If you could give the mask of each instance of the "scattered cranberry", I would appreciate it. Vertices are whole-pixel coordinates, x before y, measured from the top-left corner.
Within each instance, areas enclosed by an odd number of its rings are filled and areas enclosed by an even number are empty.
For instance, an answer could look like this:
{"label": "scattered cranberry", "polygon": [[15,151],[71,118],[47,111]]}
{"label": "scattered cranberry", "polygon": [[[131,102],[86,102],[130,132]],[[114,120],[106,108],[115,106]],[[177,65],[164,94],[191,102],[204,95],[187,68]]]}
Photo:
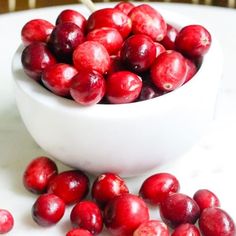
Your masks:
{"label": "scattered cranberry", "polygon": [[161,42],[160,42],[166,49],[167,50],[175,50],[175,42],[178,32],[178,31],[173,25],[167,24],[167,32],[165,36]]}
{"label": "scattered cranberry", "polygon": [[111,233],[112,235],[117,236],[131,236],[136,229],[145,221],[149,220],[149,211],[147,206],[143,200],[137,196],[132,194],[123,194],[112,199],[106,206],[104,212],[104,222],[107,228]]}
{"label": "scattered cranberry", "polygon": [[66,204],[73,204],[79,201],[84,198],[87,194],[89,190],[89,180],[87,176],[81,171],[77,170],[68,170],[70,171],[66,171],[62,172],[56,176],[49,182],[48,189],[48,193],[52,193],[56,195],[62,199],[65,203]]}
{"label": "scattered cranberry", "polygon": [[162,53],[166,51],[165,47],[161,44],[157,42],[154,42],[154,43],[156,47],[156,57],[157,57]]}
{"label": "scattered cranberry", "polygon": [[66,235],[67,236],[93,236],[88,230],[80,228],[75,228],[77,229],[73,229],[69,231]]}
{"label": "scattered cranberry", "polygon": [[186,223],[187,224],[182,224],[180,225],[173,231],[172,236],[201,236],[199,231],[197,227],[196,226],[192,224]]}
{"label": "scattered cranberry", "polygon": [[57,196],[53,194],[44,194],[40,196],[39,196],[32,207],[32,216],[35,222],[41,226],[42,226],[46,227],[58,223],[63,216],[65,211],[65,204],[62,199]]}
{"label": "scattered cranberry", "polygon": [[146,179],[143,183],[139,191],[140,196],[147,202],[154,205],[160,204],[163,201],[170,195],[177,192],[178,191],[180,186],[178,181],[175,176],[172,175],[168,173],[159,173],[151,176]]}
{"label": "scattered cranberry", "polygon": [[191,60],[186,58],[186,70],[185,81],[184,83],[188,82],[196,73],[197,71],[197,67],[195,63]]}
{"label": "scattered cranberry", "polygon": [[74,227],[80,227],[87,230],[93,234],[93,235],[97,235],[98,234],[102,231],[103,225],[103,221],[102,214],[98,206],[94,202],[90,201],[86,200],[88,201],[82,201],[76,204],[72,210],[70,216],[71,222]]}
{"label": "scattered cranberry", "polygon": [[24,172],[23,179],[23,183],[26,189],[34,193],[45,193],[49,182],[53,177],[57,175],[58,171],[57,167],[54,161],[53,161],[47,157],[42,156],[36,158],[29,163]]}
{"label": "scattered cranberry", "polygon": [[124,1],[117,3],[115,6],[115,8],[121,11],[125,14],[128,15],[131,10],[135,7],[134,4],[133,4],[130,2],[125,2]]}
{"label": "scattered cranberry", "polygon": [[0,209],[0,234],[3,234],[7,233],[12,230],[12,229],[14,225],[14,219],[11,213],[8,211],[4,209]]}

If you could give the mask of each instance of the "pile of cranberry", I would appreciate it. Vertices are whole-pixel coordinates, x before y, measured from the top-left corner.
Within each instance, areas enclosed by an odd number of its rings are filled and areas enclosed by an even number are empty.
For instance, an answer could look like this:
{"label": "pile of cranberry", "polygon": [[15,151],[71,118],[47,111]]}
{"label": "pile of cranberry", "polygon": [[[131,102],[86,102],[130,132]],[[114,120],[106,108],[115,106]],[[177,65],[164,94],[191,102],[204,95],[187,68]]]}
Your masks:
{"label": "pile of cranberry", "polygon": [[112,8],[105,8],[94,11],[87,19],[80,13],[71,9],[64,10],[58,15],[55,26],[51,23],[42,19],[34,19],[26,23],[23,27],[21,33],[24,48],[21,59],[24,71],[30,77],[39,82],[54,94],[73,99],[79,104],[88,105],[99,103],[114,104],[120,104],[146,100],[174,90],[190,80],[197,71],[201,63],[203,57],[209,49],[211,44],[211,35],[202,25],[189,25],[179,29],[172,25],[167,23],[161,14],[149,4],[143,4],[136,6],[129,2],[121,2]]}

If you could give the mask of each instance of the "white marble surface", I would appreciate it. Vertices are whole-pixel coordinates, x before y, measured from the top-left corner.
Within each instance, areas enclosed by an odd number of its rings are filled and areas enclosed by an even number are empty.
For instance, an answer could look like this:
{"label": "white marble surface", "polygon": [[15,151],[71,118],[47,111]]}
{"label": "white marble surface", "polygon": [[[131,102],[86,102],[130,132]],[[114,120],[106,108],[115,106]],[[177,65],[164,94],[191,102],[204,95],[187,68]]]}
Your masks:
{"label": "white marble surface", "polygon": [[[208,188],[216,193],[220,199],[222,208],[225,209],[236,221],[236,193],[235,186],[236,172],[235,168],[236,148],[236,88],[235,63],[236,45],[235,41],[236,35],[236,28],[233,26],[236,21],[236,11],[234,10],[212,7],[206,7],[175,4],[160,4],[159,7],[175,11],[195,18],[196,22],[200,22],[206,26],[212,33],[216,35],[221,42],[225,59],[224,73],[219,91],[214,120],[199,143],[198,143],[184,156],[173,162],[161,167],[158,171],[170,172],[176,175],[181,184],[181,192],[185,193],[192,196],[194,192],[200,188]],[[65,235],[65,232],[70,228],[70,224],[68,220],[70,209],[68,209],[63,219],[57,226],[46,229],[38,227],[32,220],[30,214],[31,207],[35,199],[35,196],[27,192],[22,185],[22,174],[25,167],[31,158],[45,154],[35,143],[30,136],[22,123],[15,105],[11,74],[11,60],[14,53],[20,42],[20,29],[25,22],[33,18],[43,18],[53,21],[62,8],[57,8],[53,10],[40,10],[0,15],[0,30],[1,34],[0,41],[0,208],[5,208],[9,210],[13,213],[15,220],[15,228],[7,235],[12,236],[39,235],[43,232],[46,235]],[[133,193],[137,193],[140,185],[146,176],[143,176],[138,178],[128,179],[128,185]],[[158,213],[157,209],[152,209],[152,217],[158,217]],[[60,171],[69,168],[59,163],[58,162]],[[108,235],[104,233],[101,235]]]}

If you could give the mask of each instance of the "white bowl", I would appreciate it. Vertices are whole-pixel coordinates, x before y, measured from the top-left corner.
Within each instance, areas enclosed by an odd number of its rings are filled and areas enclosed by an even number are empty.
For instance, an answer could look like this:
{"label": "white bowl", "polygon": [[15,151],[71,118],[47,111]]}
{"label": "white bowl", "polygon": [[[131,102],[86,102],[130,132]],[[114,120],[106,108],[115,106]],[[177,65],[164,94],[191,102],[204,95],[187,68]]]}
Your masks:
{"label": "white bowl", "polygon": [[[12,69],[14,77],[16,102],[24,124],[35,141],[49,154],[62,162],[73,167],[81,169],[94,174],[109,171],[115,172],[123,176],[133,176],[141,174],[184,154],[197,142],[213,117],[218,87],[222,72],[222,53],[217,41],[213,36],[212,46],[207,54],[199,71],[189,82],[172,92],[150,100],[122,105],[115,105],[99,104],[87,107],[81,106],[70,100],[56,96],[28,77],[23,72],[20,58],[22,47],[18,49],[13,59]],[[168,22],[181,27],[195,22],[191,21],[171,12],[160,11]]]}

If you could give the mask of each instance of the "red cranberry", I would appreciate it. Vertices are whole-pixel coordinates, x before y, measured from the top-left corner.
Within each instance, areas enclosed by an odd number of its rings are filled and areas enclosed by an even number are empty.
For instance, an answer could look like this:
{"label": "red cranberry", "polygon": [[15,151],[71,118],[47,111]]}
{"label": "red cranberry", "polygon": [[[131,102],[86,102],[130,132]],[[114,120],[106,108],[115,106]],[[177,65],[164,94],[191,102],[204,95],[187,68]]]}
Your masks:
{"label": "red cranberry", "polygon": [[132,22],[132,30],[134,34],[145,34],[152,38],[155,41],[161,41],[164,37],[166,35],[167,25],[164,19],[158,11],[157,11],[152,7],[147,4],[142,4],[140,5],[135,7],[130,11],[129,16]]}
{"label": "red cranberry", "polygon": [[86,23],[86,19],[82,14],[77,11],[70,9],[65,9],[67,10],[63,10],[58,16],[56,20],[56,25],[59,24],[67,22],[71,22],[79,26],[83,33],[84,32],[85,32]]}
{"label": "red cranberry", "polygon": [[96,41],[102,44],[107,50],[110,55],[114,55],[117,54],[121,47],[123,43],[123,39],[121,35],[118,30],[114,28],[102,27],[103,28],[94,29],[94,30],[89,32],[87,36],[87,40]]}
{"label": "red cranberry", "polygon": [[0,209],[0,234],[3,234],[7,233],[12,230],[12,229],[14,225],[14,219],[11,213],[8,211],[4,209]]}
{"label": "red cranberry", "polygon": [[164,38],[163,39],[160,43],[168,50],[175,50],[175,43],[176,37],[178,33],[178,31],[173,25],[167,24],[167,32]]}
{"label": "red cranberry", "polygon": [[78,203],[77,203],[72,210],[70,216],[71,222],[74,227],[80,227],[89,231],[94,235],[95,235],[99,234],[102,230],[103,226],[103,221],[102,214],[98,206],[94,202],[90,201],[82,201]]}
{"label": "red cranberry", "polygon": [[69,231],[66,235],[67,236],[92,236],[92,235],[88,230],[80,228],[75,228],[77,229],[73,229]]}
{"label": "red cranberry", "polygon": [[166,225],[166,224],[161,221],[157,220],[150,220],[141,224],[134,232],[133,236],[169,236],[170,234],[167,226]]}
{"label": "red cranberry", "polygon": [[114,73],[120,71],[124,70],[125,68],[121,61],[119,56],[115,55],[114,55],[110,57],[110,65],[109,69],[106,74],[106,76],[109,76]]}
{"label": "red cranberry", "polygon": [[217,196],[212,192],[206,189],[200,189],[194,194],[193,198],[197,203],[201,211],[202,212],[205,208],[214,207],[220,207],[220,202]]}
{"label": "red cranberry", "polygon": [[218,208],[210,207],[212,208],[207,208],[202,211],[199,221],[199,225],[201,232],[203,236],[234,236],[236,235],[236,231],[235,224],[232,219],[228,214],[228,213],[223,210],[219,208]]}
{"label": "red cranberry", "polygon": [[100,73],[103,74],[107,71],[108,71],[110,64],[110,58],[108,53],[105,47],[101,44],[97,42],[93,41],[86,41],[78,46],[75,50],[73,54],[73,60],[75,67],[79,70],[85,69],[86,70],[90,71],[95,70]]}
{"label": "red cranberry", "polygon": [[95,201],[103,208],[108,202],[116,196],[129,192],[129,190],[125,183],[125,182],[122,178],[115,174],[111,173],[106,173],[99,175],[95,180],[92,187],[92,196]]}
{"label": "red cranberry", "polygon": [[68,64],[59,63],[48,67],[43,71],[42,76],[42,81],[45,86],[46,87],[55,94],[61,96],[67,97],[69,94],[70,87],[71,85],[72,79],[78,72],[74,67]]}
{"label": "red cranberry", "polygon": [[47,42],[50,35],[54,27],[54,25],[47,21],[42,19],[35,19],[26,23],[23,27],[21,31],[21,38],[24,45],[26,46],[33,42],[39,41],[42,42]]}
{"label": "red cranberry", "polygon": [[70,90],[70,93],[73,99],[78,103],[82,105],[90,105],[95,104],[101,101],[105,93],[105,80],[102,75],[95,71],[90,71],[80,70],[77,75],[73,78]]}
{"label": "red cranberry", "polygon": [[203,26],[199,25],[190,25],[181,29],[179,33],[176,38],[175,42],[177,50],[189,57],[194,58],[202,56],[207,53],[210,47],[211,43],[211,36],[209,32]]}
{"label": "red cranberry", "polygon": [[156,47],[152,39],[145,35],[141,34],[137,34],[130,37],[125,41],[121,49],[120,53],[121,61],[126,65],[132,70],[136,72],[142,72],[147,70],[150,68],[156,57]]}
{"label": "red cranberry", "polygon": [[50,180],[51,179],[57,175],[58,171],[57,167],[54,161],[53,161],[47,157],[41,156],[42,157],[38,157],[31,161],[24,172],[23,179],[23,183],[26,189],[34,193],[42,193],[46,192],[47,187]]}
{"label": "red cranberry", "polygon": [[133,4],[130,2],[120,2],[116,4],[115,7],[117,9],[121,11],[125,14],[128,15],[131,10],[135,7],[134,4]]}
{"label": "red cranberry", "polygon": [[160,213],[161,217],[166,224],[173,228],[176,227],[181,224],[188,223],[194,224],[197,220],[199,217],[200,213],[200,209],[195,201],[187,195],[179,193],[176,193],[169,195],[165,200],[161,202],[160,207]]}
{"label": "red cranberry", "polygon": [[165,200],[168,196],[178,191],[180,186],[178,181],[175,176],[172,175],[168,173],[159,173],[151,176],[146,179],[143,183],[139,191],[140,196],[147,202],[154,205],[159,204]]}
{"label": "red cranberry", "polygon": [[40,225],[46,227],[58,223],[63,216],[65,211],[65,204],[62,199],[61,199],[57,196],[53,194],[44,194],[40,196],[39,196],[35,202],[32,208],[32,216],[35,222]]}
{"label": "red cranberry", "polygon": [[186,62],[184,57],[179,53],[175,51],[166,51],[158,56],[151,68],[151,78],[153,82],[160,90],[167,91],[171,91],[179,87],[183,84],[185,80],[186,70]]}
{"label": "red cranberry", "polygon": [[197,67],[195,63],[191,60],[186,58],[186,70],[185,81],[184,83],[188,82],[196,73],[197,71]]}
{"label": "red cranberry", "polygon": [[87,21],[87,31],[89,32],[95,29],[105,27],[109,27],[117,29],[119,31],[123,38],[125,38],[130,34],[132,26],[132,23],[129,17],[121,11],[117,9],[113,8],[104,8],[96,11],[92,13],[89,17]]}
{"label": "red cranberry", "polygon": [[131,72],[127,71],[120,71],[111,75],[107,78],[106,89],[106,95],[109,102],[117,104],[125,103],[129,103],[135,101],[138,97],[141,91],[142,86],[142,82],[141,78],[137,75]]}
{"label": "red cranberry", "polygon": [[42,72],[45,68],[56,63],[56,59],[55,58],[52,54],[47,47],[45,43],[39,42],[34,42],[26,47],[23,51],[21,56],[21,60],[23,67],[25,73],[31,78],[35,80],[40,80]]}
{"label": "red cranberry", "polygon": [[48,189],[48,193],[52,193],[56,195],[62,199],[65,203],[66,204],[73,204],[79,201],[85,197],[87,195],[89,187],[89,180],[87,176],[81,171],[77,170],[69,170],[71,171],[66,171],[62,172],[56,176],[49,182]]}
{"label": "red cranberry", "polygon": [[173,231],[172,236],[201,236],[199,231],[197,227],[196,226],[192,224],[186,223],[187,224],[182,224],[180,225]]}
{"label": "red cranberry", "polygon": [[161,44],[157,42],[154,42],[154,43],[156,47],[156,57],[157,57],[162,53],[166,51],[165,47]]}

